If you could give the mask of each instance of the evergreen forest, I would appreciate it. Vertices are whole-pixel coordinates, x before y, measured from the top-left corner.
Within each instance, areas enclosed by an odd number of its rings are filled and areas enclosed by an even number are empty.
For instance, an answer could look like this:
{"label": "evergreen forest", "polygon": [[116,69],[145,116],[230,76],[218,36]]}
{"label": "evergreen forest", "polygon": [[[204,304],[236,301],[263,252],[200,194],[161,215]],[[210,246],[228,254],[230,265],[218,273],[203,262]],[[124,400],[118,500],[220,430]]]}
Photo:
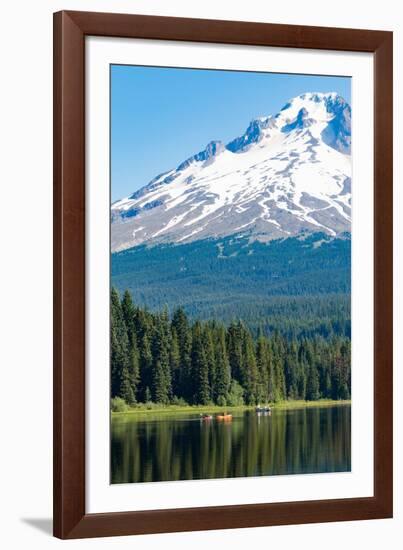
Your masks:
{"label": "evergreen forest", "polygon": [[[129,290],[120,293],[114,286],[111,291],[111,398],[122,398],[129,406],[137,403],[218,405],[224,407],[274,402],[290,399],[314,400],[323,399],[351,399],[351,344],[349,332],[349,304],[339,306],[339,318],[312,323],[308,308],[306,317],[299,315],[299,331],[287,330],[287,324],[282,324],[283,330],[264,322],[261,327],[256,323],[251,327],[246,321],[234,317],[231,321],[193,319],[182,306],[171,309],[148,310],[144,305],[138,305]],[[279,302],[280,318],[284,319],[289,308],[298,308],[298,297],[295,303]]]}

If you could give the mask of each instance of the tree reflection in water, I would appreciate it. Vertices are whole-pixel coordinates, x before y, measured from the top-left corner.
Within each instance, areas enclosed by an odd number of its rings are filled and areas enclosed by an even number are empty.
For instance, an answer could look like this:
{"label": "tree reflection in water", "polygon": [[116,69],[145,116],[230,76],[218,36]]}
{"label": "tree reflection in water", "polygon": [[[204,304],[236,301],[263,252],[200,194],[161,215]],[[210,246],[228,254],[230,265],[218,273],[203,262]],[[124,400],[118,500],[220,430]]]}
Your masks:
{"label": "tree reflection in water", "polygon": [[201,421],[198,414],[149,414],[145,420],[128,414],[113,418],[111,432],[111,483],[122,483],[219,478],[351,471],[351,448],[350,405],[330,407],[317,407],[289,410],[274,410],[271,416],[259,416],[253,411],[245,411],[234,414],[232,422]]}

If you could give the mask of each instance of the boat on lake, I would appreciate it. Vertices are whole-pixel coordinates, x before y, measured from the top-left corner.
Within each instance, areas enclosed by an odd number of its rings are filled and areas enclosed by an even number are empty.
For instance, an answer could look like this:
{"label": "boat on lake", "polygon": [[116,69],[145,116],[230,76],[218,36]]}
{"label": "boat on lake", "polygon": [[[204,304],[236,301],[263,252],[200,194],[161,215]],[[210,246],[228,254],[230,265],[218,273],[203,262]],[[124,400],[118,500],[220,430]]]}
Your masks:
{"label": "boat on lake", "polygon": [[221,421],[231,421],[232,419],[232,414],[223,413],[221,414],[216,415],[216,420]]}
{"label": "boat on lake", "polygon": [[212,420],[213,416],[209,414],[205,413],[204,414],[200,414],[200,419],[203,421],[207,421]]}
{"label": "boat on lake", "polygon": [[262,406],[258,405],[255,410],[257,414],[267,414],[267,415],[271,414],[271,409],[269,406],[265,406],[261,407]]}

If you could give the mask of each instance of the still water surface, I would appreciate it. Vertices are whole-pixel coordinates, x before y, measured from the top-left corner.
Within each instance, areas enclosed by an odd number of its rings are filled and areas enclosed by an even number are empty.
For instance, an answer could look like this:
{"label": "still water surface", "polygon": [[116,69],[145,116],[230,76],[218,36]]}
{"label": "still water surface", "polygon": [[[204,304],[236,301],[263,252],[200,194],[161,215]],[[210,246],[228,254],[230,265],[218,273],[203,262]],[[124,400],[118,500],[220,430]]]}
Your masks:
{"label": "still water surface", "polygon": [[121,415],[113,418],[111,426],[111,483],[123,483],[272,475],[351,471],[351,446],[350,405],[342,405],[332,407],[318,407],[288,410],[274,410],[270,416],[259,416],[253,411],[234,412],[232,422],[219,422],[215,420],[201,421],[198,414],[188,413],[170,413],[139,415]]}

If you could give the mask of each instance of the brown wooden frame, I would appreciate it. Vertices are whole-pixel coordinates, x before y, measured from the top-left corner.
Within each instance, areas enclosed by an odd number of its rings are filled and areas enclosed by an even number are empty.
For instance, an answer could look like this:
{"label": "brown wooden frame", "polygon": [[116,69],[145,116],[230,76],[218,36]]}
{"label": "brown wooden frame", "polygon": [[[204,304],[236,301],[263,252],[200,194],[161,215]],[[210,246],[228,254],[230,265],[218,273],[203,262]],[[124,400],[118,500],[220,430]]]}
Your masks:
{"label": "brown wooden frame", "polygon": [[[392,32],[228,21],[175,18],[134,15],[63,11],[54,14],[54,535],[60,538],[74,538],[230,528],[382,518],[392,516],[392,198],[392,66],[393,38]],[[328,500],[95,514],[87,514],[85,505],[85,92],[85,39],[88,35],[268,46],[366,52],[374,53],[375,94],[374,109],[375,130],[374,171],[375,229],[374,233],[375,287],[374,356],[375,360],[374,387],[374,497]]]}

